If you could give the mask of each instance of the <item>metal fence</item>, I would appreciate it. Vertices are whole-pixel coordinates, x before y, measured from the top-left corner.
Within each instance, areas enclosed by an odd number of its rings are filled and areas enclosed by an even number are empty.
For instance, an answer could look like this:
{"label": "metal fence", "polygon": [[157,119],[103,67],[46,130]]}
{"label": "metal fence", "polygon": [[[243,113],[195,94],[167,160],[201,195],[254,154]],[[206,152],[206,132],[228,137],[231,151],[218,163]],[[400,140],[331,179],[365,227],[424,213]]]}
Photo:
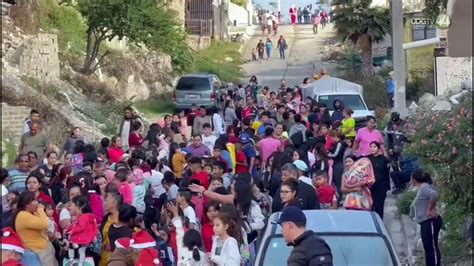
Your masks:
{"label": "metal fence", "polygon": [[186,19],[185,22],[185,26],[188,32],[193,35],[208,36],[213,36],[213,20],[211,19],[205,19],[207,20],[201,19]]}

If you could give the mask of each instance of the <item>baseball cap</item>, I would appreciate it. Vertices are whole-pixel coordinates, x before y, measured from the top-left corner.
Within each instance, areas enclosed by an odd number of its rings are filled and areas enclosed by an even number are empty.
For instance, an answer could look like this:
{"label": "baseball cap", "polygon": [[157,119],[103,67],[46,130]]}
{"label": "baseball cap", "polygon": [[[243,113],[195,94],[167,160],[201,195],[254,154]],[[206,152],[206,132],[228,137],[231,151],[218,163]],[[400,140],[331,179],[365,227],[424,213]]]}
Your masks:
{"label": "baseball cap", "polygon": [[297,160],[292,163],[300,170],[305,172],[308,171],[308,167],[304,161],[300,160]]}
{"label": "baseball cap", "polygon": [[243,144],[246,144],[250,142],[251,140],[250,136],[248,135],[250,134],[244,133],[243,133],[239,135],[239,142]]}
{"label": "baseball cap", "polygon": [[285,208],[284,208],[282,213],[277,221],[272,221],[272,224],[280,224],[280,225],[284,222],[292,222],[296,223],[297,222],[306,224],[306,217],[302,210],[299,208],[294,206],[290,206]]}

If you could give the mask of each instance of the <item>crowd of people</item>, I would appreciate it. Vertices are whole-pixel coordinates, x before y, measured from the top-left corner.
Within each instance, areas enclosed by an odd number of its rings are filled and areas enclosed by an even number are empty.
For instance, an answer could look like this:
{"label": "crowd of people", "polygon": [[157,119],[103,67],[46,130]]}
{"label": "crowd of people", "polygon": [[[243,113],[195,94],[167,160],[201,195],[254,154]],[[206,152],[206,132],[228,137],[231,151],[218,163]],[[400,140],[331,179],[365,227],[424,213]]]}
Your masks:
{"label": "crowd of people", "polygon": [[[98,146],[86,142],[82,128],[74,128],[62,149],[55,149],[43,128],[40,112],[33,110],[26,121],[16,165],[11,170],[2,169],[2,240],[14,241],[15,245],[2,245],[2,254],[9,254],[5,258],[31,265],[68,265],[74,261],[82,265],[251,265],[256,253],[256,244],[270,214],[290,208],[304,210],[342,208],[376,212],[383,219],[385,199],[392,177],[398,191],[404,191],[411,173],[403,170],[391,171],[390,162],[399,153],[401,142],[392,137],[402,130],[402,122],[397,114],[393,114],[386,144],[383,132],[377,129],[376,117],[367,117],[365,126],[357,129],[352,110],[340,100],[334,100],[331,115],[328,107],[309,98],[303,99],[301,88],[290,88],[284,79],[275,91],[259,84],[254,75],[246,85],[224,92],[215,107],[193,106],[189,112],[177,111],[147,126],[131,107],[125,108],[123,120],[116,135],[111,138],[103,138]],[[423,189],[416,216],[422,224],[428,221],[435,223],[438,231],[441,222],[436,215],[435,191],[427,185],[429,178],[422,172],[417,173],[415,179]],[[296,214],[295,222],[302,221],[301,214]],[[425,234],[436,235],[434,231],[425,230]],[[440,254],[437,245],[431,253]],[[426,213],[418,213],[424,207]]]}

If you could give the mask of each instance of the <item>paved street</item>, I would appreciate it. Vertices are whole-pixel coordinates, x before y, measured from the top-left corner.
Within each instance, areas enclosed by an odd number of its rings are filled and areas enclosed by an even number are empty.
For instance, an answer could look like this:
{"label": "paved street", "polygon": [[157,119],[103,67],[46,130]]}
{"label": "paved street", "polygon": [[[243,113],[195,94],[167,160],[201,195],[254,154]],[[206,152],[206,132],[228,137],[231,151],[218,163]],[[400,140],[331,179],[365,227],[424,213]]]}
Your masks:
{"label": "paved street", "polygon": [[[321,67],[326,67],[332,76],[337,76],[336,65],[326,62],[321,61],[320,49],[326,40],[334,36],[334,32],[329,26],[314,36],[311,25],[298,25],[294,27],[290,25],[279,26],[279,35],[270,37],[274,45],[272,58],[268,60],[249,62],[243,65],[244,70],[247,72],[248,76],[256,75],[260,84],[270,86],[271,90],[279,87],[280,80],[283,78],[287,80],[288,85],[292,86],[297,85],[302,83],[304,77],[310,77],[314,71],[319,71]],[[257,31],[258,35],[252,36],[245,46],[243,51],[245,59],[251,59],[251,52],[261,38],[264,42],[267,38]],[[286,60],[280,60],[278,50],[276,49],[278,38],[280,34],[284,36],[288,44],[288,48],[286,51]]]}

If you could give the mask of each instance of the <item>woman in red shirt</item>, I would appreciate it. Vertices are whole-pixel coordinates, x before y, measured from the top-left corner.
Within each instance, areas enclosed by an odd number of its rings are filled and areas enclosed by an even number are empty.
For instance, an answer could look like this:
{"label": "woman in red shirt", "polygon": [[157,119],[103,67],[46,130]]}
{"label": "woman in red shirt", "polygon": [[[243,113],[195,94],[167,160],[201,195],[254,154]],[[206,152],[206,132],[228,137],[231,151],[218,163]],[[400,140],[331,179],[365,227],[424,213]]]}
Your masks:
{"label": "woman in red shirt", "polygon": [[214,219],[216,218],[219,211],[219,203],[216,201],[210,201],[205,207],[204,212],[205,210],[205,217],[203,217],[202,224],[202,236],[205,248],[206,248],[206,252],[211,252],[212,248],[212,239],[214,235],[213,224]]}
{"label": "woman in red shirt", "polygon": [[110,160],[114,163],[118,163],[124,153],[124,152],[121,147],[122,145],[121,137],[115,136],[111,138],[112,145],[108,150],[108,156]]}
{"label": "woman in red shirt", "polygon": [[137,121],[134,121],[132,125],[132,130],[133,130],[129,136],[129,141],[128,139],[129,145],[129,147],[135,149],[141,147],[144,140],[144,139],[140,132],[142,127],[142,126],[141,122]]}
{"label": "woman in red shirt", "polygon": [[57,225],[59,225],[59,216],[57,212],[56,207],[53,200],[50,196],[43,192],[44,176],[41,172],[36,171],[31,173],[30,174],[25,181],[27,188],[27,190],[34,193],[38,202],[42,202],[52,206],[53,212],[53,218]]}

